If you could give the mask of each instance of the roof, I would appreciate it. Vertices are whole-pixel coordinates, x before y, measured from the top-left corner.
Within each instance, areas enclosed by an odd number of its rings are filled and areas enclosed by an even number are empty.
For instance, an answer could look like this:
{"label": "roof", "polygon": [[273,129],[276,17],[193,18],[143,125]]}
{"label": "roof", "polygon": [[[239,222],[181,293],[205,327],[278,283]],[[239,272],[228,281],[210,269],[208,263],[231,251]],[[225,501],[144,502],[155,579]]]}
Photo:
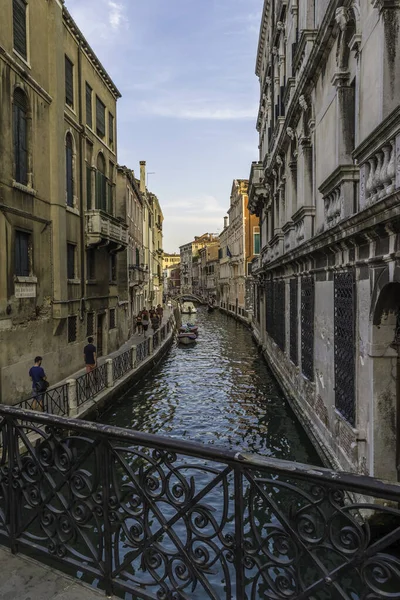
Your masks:
{"label": "roof", "polygon": [[140,188],[132,170],[125,166],[119,165],[117,165],[117,171],[121,172],[126,175],[132,186],[141,203],[143,203],[143,199],[142,195],[140,191]]}
{"label": "roof", "polygon": [[107,84],[111,92],[116,99],[121,98],[121,94],[118,89],[97,57],[78,26],[65,6],[63,6],[63,17],[68,26],[81,44],[83,49],[99,73],[99,74]]}
{"label": "roof", "polygon": [[270,5],[270,0],[264,0],[264,4],[261,21],[259,37],[257,56],[255,73],[259,78],[261,74],[261,69],[264,47],[266,39],[267,29],[268,22],[267,22]]}

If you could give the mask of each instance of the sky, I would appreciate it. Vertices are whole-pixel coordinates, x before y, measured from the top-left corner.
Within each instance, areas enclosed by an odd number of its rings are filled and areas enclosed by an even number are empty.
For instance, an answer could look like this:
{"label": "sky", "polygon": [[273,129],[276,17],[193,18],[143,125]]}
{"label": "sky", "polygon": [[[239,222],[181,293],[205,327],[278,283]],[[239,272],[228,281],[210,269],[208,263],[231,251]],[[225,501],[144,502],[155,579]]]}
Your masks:
{"label": "sky", "polygon": [[67,0],[65,4],[122,95],[117,105],[118,163],[130,167],[139,177],[139,160],[147,160],[148,188],[158,196],[164,216],[164,252],[179,252],[179,246],[206,232],[219,233],[223,228],[223,219],[229,208],[232,183],[235,178],[248,178],[252,161],[258,158],[258,140],[255,127],[258,110],[259,92],[258,81],[254,73],[263,0]]}

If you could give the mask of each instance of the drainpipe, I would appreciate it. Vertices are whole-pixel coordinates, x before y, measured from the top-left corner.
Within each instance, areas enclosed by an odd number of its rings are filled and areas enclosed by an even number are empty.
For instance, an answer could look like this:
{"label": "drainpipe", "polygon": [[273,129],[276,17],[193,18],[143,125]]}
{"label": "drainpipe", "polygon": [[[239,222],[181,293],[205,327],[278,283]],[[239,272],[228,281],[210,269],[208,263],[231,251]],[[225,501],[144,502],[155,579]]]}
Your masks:
{"label": "drainpipe", "polygon": [[80,318],[83,322],[85,310],[85,238],[85,219],[84,210],[83,187],[83,178],[85,170],[84,150],[83,141],[83,136],[85,129],[82,117],[82,66],[81,61],[82,47],[82,43],[80,39],[78,50],[78,92],[79,96],[78,105],[78,118],[81,129],[79,137],[79,150],[81,158],[80,165],[79,191],[80,197],[80,246],[81,250],[80,254],[81,260],[81,267],[80,271],[81,275],[81,293],[80,314]]}

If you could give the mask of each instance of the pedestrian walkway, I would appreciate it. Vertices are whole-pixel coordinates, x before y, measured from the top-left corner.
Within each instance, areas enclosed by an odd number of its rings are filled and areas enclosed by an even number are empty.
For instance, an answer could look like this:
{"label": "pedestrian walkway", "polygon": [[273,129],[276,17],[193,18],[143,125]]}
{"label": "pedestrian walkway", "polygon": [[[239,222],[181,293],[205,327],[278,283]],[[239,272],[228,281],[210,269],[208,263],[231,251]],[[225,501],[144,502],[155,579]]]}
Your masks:
{"label": "pedestrian walkway", "polygon": [[[145,338],[143,334],[138,334],[136,333],[130,337],[119,349],[107,355],[98,358],[97,364],[100,366],[105,363],[106,359],[111,359],[128,350],[133,346],[141,343]],[[85,366],[83,368],[76,372],[70,375],[64,379],[51,386],[52,387],[60,386],[67,383],[68,379],[75,379],[85,374],[86,372]],[[162,322],[160,326],[161,327],[167,323],[169,318],[173,313],[173,309],[165,308],[163,313],[163,317]],[[148,338],[154,333],[150,325],[146,337]],[[83,362],[83,354],[82,356],[82,364]]]}
{"label": "pedestrian walkway", "polygon": [[86,585],[34,560],[17,555],[13,555],[6,549],[0,547],[0,600],[99,600],[105,598],[104,593],[93,589]]}

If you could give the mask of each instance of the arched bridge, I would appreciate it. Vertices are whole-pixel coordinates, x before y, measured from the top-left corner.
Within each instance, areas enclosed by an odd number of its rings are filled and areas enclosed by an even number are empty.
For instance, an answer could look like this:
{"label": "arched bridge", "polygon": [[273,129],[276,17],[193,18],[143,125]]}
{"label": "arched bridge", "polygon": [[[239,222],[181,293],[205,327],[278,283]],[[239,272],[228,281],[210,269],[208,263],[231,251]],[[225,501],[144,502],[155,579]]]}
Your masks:
{"label": "arched bridge", "polygon": [[202,304],[206,304],[206,301],[202,298],[194,294],[190,294],[186,293],[175,297],[174,299],[179,302],[190,301],[192,301],[197,302]]}

